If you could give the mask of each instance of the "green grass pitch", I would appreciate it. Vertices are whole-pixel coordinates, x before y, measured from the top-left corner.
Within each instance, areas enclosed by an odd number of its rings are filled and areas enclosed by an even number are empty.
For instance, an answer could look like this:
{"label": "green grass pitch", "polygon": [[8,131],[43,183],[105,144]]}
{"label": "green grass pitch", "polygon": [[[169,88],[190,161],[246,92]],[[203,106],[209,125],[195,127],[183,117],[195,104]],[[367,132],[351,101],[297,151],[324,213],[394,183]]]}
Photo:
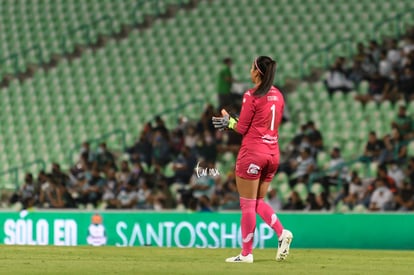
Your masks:
{"label": "green grass pitch", "polygon": [[224,258],[235,255],[241,250],[235,249],[189,249],[142,247],[58,247],[48,246],[44,247],[24,246],[1,246],[0,263],[0,274],[208,274],[212,275],[219,274],[319,274],[414,274],[414,251],[362,250],[296,249],[292,249],[288,259],[283,262],[276,262],[274,259],[276,251],[271,249],[254,249],[255,262],[253,264],[225,263]]}

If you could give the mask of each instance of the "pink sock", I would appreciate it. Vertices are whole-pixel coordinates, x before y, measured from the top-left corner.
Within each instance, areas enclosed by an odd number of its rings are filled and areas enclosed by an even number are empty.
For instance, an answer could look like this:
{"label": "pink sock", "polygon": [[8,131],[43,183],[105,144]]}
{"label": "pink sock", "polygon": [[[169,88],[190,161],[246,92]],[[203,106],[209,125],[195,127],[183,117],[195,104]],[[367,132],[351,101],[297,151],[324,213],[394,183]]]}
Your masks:
{"label": "pink sock", "polygon": [[266,203],[263,199],[264,198],[261,198],[257,199],[256,207],[256,211],[263,220],[277,233],[278,237],[280,237],[282,233],[283,229],[283,227],[280,221],[269,204]]}
{"label": "pink sock", "polygon": [[240,197],[240,205],[242,214],[241,221],[242,246],[242,255],[245,256],[252,253],[253,241],[254,237],[254,233],[256,225],[256,199],[248,199]]}

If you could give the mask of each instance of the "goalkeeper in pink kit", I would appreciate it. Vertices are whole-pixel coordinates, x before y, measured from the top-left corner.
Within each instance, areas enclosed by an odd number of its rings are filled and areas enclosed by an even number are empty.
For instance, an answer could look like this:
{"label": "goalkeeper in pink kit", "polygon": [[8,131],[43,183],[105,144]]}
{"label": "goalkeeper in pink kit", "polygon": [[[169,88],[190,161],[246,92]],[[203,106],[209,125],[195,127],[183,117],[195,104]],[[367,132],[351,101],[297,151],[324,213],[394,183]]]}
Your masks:
{"label": "goalkeeper in pink kit", "polygon": [[234,257],[227,258],[225,262],[253,263],[253,256],[252,252],[254,232],[256,227],[256,212],[276,232],[279,242],[276,260],[283,260],[287,257],[293,237],[292,233],[284,228],[271,207],[264,200],[270,184],[278,168],[280,156],[278,142],[278,128],[281,123],[284,105],[284,99],[282,94],[273,84],[276,68],[276,62],[267,56],[260,56],[254,60],[250,71],[252,82],[256,85],[251,89],[245,92],[239,119],[232,117],[223,108],[221,117],[212,117],[213,125],[218,129],[231,129],[241,134],[243,138],[236,162],[236,181],[238,192],[240,196],[242,245],[242,250],[240,254]]}

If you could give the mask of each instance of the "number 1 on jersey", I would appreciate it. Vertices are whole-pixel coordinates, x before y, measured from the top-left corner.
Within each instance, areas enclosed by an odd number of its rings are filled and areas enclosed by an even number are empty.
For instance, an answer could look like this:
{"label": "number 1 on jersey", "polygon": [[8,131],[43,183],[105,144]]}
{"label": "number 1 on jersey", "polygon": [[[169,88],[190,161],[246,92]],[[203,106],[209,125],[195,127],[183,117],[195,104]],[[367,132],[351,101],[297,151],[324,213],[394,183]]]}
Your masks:
{"label": "number 1 on jersey", "polygon": [[275,104],[273,104],[270,109],[271,109],[272,113],[272,118],[270,128],[271,131],[275,130],[274,129],[275,120],[276,112],[276,108]]}

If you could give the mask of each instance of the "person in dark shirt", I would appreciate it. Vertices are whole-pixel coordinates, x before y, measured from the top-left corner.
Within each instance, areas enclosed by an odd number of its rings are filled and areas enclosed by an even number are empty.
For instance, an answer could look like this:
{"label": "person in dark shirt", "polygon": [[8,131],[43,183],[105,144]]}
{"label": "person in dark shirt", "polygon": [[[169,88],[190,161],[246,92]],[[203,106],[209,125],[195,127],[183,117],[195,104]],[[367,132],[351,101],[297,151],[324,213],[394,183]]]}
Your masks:
{"label": "person in dark shirt", "polygon": [[405,66],[402,73],[400,80],[399,87],[400,92],[402,93],[404,97],[407,102],[412,100],[414,97],[414,72],[413,68],[409,66]]}
{"label": "person in dark shirt", "polygon": [[283,206],[283,210],[303,210],[305,206],[299,195],[296,191],[293,191],[290,196],[287,203]]}
{"label": "person in dark shirt", "polygon": [[[319,151],[323,150],[323,138],[321,132],[317,129],[315,124],[313,121],[309,121],[307,124],[307,134],[312,147],[315,148],[316,153]],[[316,157],[316,156],[317,155],[313,156]]]}
{"label": "person in dark shirt", "polygon": [[383,141],[380,139],[378,139],[375,131],[371,131],[369,134],[368,140],[365,146],[364,157],[368,160],[372,161],[379,162],[381,163],[383,159],[383,150],[385,149],[385,145]]}

